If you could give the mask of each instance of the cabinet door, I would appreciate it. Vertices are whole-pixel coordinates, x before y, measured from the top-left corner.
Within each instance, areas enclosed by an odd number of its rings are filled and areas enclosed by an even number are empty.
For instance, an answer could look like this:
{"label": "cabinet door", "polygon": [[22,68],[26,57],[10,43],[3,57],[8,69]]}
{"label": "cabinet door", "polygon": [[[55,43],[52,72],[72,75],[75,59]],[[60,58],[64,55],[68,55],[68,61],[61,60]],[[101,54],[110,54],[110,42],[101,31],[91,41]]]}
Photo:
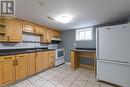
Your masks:
{"label": "cabinet door", "polygon": [[22,40],[22,21],[17,19],[13,19],[8,21],[7,30],[8,41],[11,42],[21,42]]}
{"label": "cabinet door", "polygon": [[48,56],[49,60],[49,65],[48,63],[49,67],[53,67],[55,62],[55,55],[54,51],[49,51],[48,54],[49,52]]}
{"label": "cabinet door", "polygon": [[43,70],[43,52],[37,52],[36,55],[36,72],[39,72]]}
{"label": "cabinet door", "polygon": [[54,58],[49,58],[49,62],[48,67],[53,67],[55,62]]}
{"label": "cabinet door", "polygon": [[41,41],[44,43],[47,43],[47,28],[46,27],[42,27],[42,31],[43,35],[42,33],[43,36]]}
{"label": "cabinet door", "polygon": [[53,31],[53,37],[60,37],[60,31],[54,30]]}
{"label": "cabinet door", "polygon": [[18,54],[20,55],[16,55],[16,80],[23,78],[27,76],[27,56],[28,58],[27,54]]}
{"label": "cabinet door", "polygon": [[2,83],[2,63],[0,63],[0,86]]}
{"label": "cabinet door", "polygon": [[29,53],[28,56],[28,75],[31,75],[35,73],[35,64],[36,66],[35,58],[35,53]]}
{"label": "cabinet door", "polygon": [[33,23],[28,22],[24,21],[23,24],[23,31],[26,32],[31,33],[35,33],[35,27]]}
{"label": "cabinet door", "polygon": [[60,37],[60,31],[56,31],[56,37]]}
{"label": "cabinet door", "polygon": [[49,60],[48,55],[48,51],[44,52],[43,53],[43,69],[47,69],[49,66]]}
{"label": "cabinet door", "polygon": [[7,37],[6,32],[7,34],[6,30],[7,32],[7,27],[6,20],[1,18],[0,19],[0,41],[3,42],[7,41]]}
{"label": "cabinet door", "polygon": [[74,65],[74,52],[72,51],[70,52],[70,56],[71,60],[70,58],[71,62],[71,66],[73,69]]}
{"label": "cabinet door", "polygon": [[52,34],[52,30],[51,29],[47,29],[47,43],[51,43]]}
{"label": "cabinet door", "polygon": [[36,34],[40,34],[41,35],[43,33],[42,28],[41,26],[37,25],[35,25],[35,32]]}
{"label": "cabinet door", "polygon": [[2,73],[1,71],[2,75],[2,84],[5,84],[10,83],[14,81],[14,73],[15,69],[14,65],[14,61],[5,61],[7,62],[2,62]]}
{"label": "cabinet door", "polygon": [[15,59],[15,56],[1,56],[0,59],[0,63],[1,61],[0,66],[0,86],[2,84],[6,84],[10,83],[14,81],[15,67],[14,63]]}
{"label": "cabinet door", "polygon": [[79,54],[77,52],[73,51],[72,50],[70,54],[71,60],[71,68],[74,70],[78,68],[79,66],[79,60],[78,56]]}

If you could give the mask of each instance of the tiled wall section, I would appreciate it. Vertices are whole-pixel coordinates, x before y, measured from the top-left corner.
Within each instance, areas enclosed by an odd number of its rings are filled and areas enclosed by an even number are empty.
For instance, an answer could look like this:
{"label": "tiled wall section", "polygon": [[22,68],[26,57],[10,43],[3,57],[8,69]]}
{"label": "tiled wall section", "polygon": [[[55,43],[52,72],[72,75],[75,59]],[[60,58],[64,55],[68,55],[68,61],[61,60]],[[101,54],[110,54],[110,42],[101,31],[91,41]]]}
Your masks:
{"label": "tiled wall section", "polygon": [[30,48],[41,47],[45,47],[48,46],[43,44],[37,43],[0,43],[0,49],[10,49],[23,48]]}
{"label": "tiled wall section", "polygon": [[[42,47],[46,47],[49,45],[37,43],[26,42],[22,42],[20,43],[0,43],[0,49],[10,49],[23,48],[29,48]],[[33,35],[29,34],[23,34],[23,41],[39,41],[40,43],[40,36]]]}

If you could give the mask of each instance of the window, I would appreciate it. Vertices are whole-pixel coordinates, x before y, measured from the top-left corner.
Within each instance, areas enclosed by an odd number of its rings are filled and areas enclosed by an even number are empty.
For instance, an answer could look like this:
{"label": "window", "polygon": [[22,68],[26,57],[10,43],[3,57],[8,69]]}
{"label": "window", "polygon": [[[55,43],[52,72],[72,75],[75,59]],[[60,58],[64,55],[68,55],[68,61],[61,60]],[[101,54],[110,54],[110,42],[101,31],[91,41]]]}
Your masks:
{"label": "window", "polygon": [[80,29],[76,30],[76,41],[82,41],[89,40],[93,40],[93,28],[92,27],[88,28]]}

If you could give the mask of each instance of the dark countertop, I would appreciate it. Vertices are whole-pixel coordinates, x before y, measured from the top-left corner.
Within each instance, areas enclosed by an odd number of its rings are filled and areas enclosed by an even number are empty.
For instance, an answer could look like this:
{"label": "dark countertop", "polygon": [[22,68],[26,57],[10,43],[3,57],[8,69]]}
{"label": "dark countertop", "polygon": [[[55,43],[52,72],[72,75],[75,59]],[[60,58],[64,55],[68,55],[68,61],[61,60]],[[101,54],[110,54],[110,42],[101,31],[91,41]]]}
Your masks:
{"label": "dark countertop", "polygon": [[71,51],[84,52],[96,52],[96,48],[74,48],[76,49],[72,49]]}
{"label": "dark countertop", "polygon": [[27,48],[29,49],[25,48],[27,49],[0,49],[0,56],[11,55],[22,54],[27,53],[40,52],[45,51],[56,50],[54,49],[41,48]]}

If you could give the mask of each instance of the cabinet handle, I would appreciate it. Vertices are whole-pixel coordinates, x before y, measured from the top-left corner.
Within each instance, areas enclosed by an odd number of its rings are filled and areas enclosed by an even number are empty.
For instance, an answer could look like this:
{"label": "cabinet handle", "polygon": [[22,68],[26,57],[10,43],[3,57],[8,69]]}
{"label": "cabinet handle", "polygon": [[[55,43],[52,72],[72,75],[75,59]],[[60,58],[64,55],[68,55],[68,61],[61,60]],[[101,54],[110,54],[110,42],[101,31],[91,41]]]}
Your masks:
{"label": "cabinet handle", "polygon": [[2,27],[2,28],[6,26],[1,24],[0,23],[0,27]]}
{"label": "cabinet handle", "polygon": [[11,59],[13,57],[6,57],[3,59]]}
{"label": "cabinet handle", "polygon": [[9,41],[9,36],[7,36],[7,40]]}
{"label": "cabinet handle", "polygon": [[50,57],[53,58],[53,56]]}
{"label": "cabinet handle", "polygon": [[25,57],[25,55],[20,55],[22,56],[18,56],[21,57]]}
{"label": "cabinet handle", "polygon": [[13,65],[15,66],[16,65],[16,61],[13,61]]}
{"label": "cabinet handle", "polygon": [[18,61],[16,59],[15,64],[16,65],[18,65]]}

